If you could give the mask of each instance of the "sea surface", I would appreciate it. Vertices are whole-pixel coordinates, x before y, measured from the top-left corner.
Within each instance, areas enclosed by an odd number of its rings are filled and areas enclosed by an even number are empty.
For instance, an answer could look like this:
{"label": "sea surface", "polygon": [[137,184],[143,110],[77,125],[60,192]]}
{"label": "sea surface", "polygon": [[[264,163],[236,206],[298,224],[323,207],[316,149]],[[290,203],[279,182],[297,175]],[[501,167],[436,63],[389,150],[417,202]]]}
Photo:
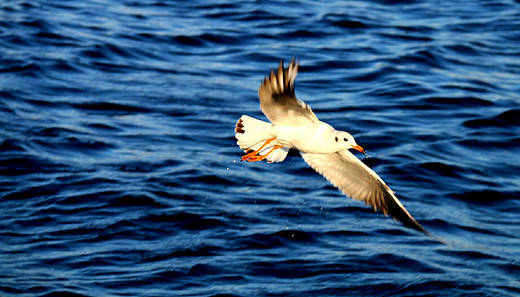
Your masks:
{"label": "sea surface", "polygon": [[[494,0],[460,1],[254,1],[10,0],[0,1],[0,296],[463,296],[520,296],[520,1]],[[302,160],[298,152],[291,152],[283,163],[243,162],[234,135],[234,124],[243,113],[263,119],[256,92],[262,80],[283,59],[287,62],[295,56],[301,63],[295,94],[310,105],[320,119],[341,130],[349,131],[371,156],[355,153],[382,177],[413,216],[434,235],[429,236],[413,230],[340,193]]]}

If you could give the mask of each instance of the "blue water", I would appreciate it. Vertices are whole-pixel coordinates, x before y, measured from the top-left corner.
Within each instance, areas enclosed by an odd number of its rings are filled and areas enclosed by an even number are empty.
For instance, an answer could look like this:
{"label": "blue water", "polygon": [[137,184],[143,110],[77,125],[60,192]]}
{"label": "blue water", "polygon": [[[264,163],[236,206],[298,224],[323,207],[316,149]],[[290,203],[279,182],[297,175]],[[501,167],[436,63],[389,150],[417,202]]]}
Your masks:
{"label": "blue water", "polygon": [[[354,1],[350,2],[222,1],[57,1],[1,1],[0,7],[0,296],[520,296],[520,3],[516,1]],[[312,107],[319,118],[339,129],[349,131],[372,157],[357,154],[387,182],[413,216],[442,242],[406,227],[356,201],[348,199],[304,163],[296,151],[280,164],[239,162],[242,152],[236,145],[233,125],[243,113],[263,119],[256,94],[262,78],[283,59],[301,58],[295,93]]]}

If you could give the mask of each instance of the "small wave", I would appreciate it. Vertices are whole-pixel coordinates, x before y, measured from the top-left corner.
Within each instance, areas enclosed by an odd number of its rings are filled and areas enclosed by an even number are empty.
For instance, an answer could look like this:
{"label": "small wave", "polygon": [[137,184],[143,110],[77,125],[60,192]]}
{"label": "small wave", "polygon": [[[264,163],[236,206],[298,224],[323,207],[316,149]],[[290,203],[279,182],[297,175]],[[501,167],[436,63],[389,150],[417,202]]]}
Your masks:
{"label": "small wave", "polygon": [[1,159],[0,167],[0,171],[2,175],[9,176],[19,176],[27,174],[38,173],[51,173],[68,172],[70,169],[70,167],[64,164],[56,163],[45,159],[23,154],[19,156],[11,156]]}
{"label": "small wave", "polygon": [[502,113],[498,115],[488,118],[484,118],[465,121],[463,124],[464,126],[472,128],[497,127],[520,127],[520,110],[515,109],[513,110],[509,110]]}
{"label": "small wave", "polygon": [[4,139],[0,144],[0,153],[9,152],[24,152],[25,150],[23,147],[23,143],[19,141],[12,139]]}
{"label": "small wave", "polygon": [[499,192],[491,190],[487,190],[483,191],[473,191],[461,193],[454,193],[449,196],[460,200],[464,200],[473,202],[484,203],[495,202],[499,202],[503,200],[516,199],[520,199],[520,193],[515,193]]}
{"label": "small wave", "polygon": [[166,261],[180,257],[200,257],[215,256],[221,248],[213,246],[198,246],[193,248],[177,249],[173,249],[173,251],[169,251],[169,250],[164,253],[155,253],[149,256],[147,255],[139,262],[146,263]]}
{"label": "small wave", "polygon": [[50,292],[49,292],[39,296],[42,297],[52,297],[59,296],[78,297],[90,297],[93,295],[86,295],[77,293],[77,291],[69,290],[50,290]]}
{"label": "small wave", "polygon": [[475,97],[428,97],[420,100],[426,104],[433,106],[437,108],[448,109],[452,109],[455,107],[464,109],[470,107],[483,107],[492,106],[493,104],[492,102],[481,98]]}
{"label": "small wave", "polygon": [[125,104],[112,102],[101,102],[89,101],[91,102],[77,103],[71,103],[71,106],[80,110],[95,111],[105,114],[107,113],[116,114],[141,113],[145,113],[153,111],[143,106],[137,106],[129,104]]}
{"label": "small wave", "polygon": [[182,45],[191,46],[202,46],[204,45],[204,41],[197,37],[193,37],[182,35],[174,37],[174,41]]}
{"label": "small wave", "polygon": [[332,25],[338,27],[350,29],[358,29],[365,28],[368,26],[363,23],[364,22],[349,20],[339,20],[341,21],[336,21],[332,22]]}
{"label": "small wave", "polygon": [[38,77],[44,73],[44,69],[39,65],[35,62],[30,62],[14,60],[2,60],[0,66],[0,73],[20,73],[20,75],[25,76],[34,77]]}
{"label": "small wave", "polygon": [[428,163],[424,163],[420,164],[420,167],[429,171],[433,172],[433,174],[442,176],[455,177],[461,177],[461,173],[462,169],[454,165],[448,165],[443,163],[437,162],[426,162]]}
{"label": "small wave", "polygon": [[153,214],[141,219],[144,221],[159,223],[164,227],[168,225],[172,225],[173,227],[185,230],[203,230],[217,228],[222,227],[227,225],[224,222],[218,219],[212,218],[207,218],[201,215],[182,211],[184,212],[180,212],[172,214],[163,213],[160,215]]}

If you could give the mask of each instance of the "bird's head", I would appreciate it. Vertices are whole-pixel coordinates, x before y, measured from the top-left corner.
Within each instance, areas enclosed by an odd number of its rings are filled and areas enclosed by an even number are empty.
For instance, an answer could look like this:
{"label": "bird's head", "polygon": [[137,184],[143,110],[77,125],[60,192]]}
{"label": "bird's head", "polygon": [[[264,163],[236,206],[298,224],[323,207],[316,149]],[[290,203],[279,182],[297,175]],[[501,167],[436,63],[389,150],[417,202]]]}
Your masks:
{"label": "bird's head", "polygon": [[335,131],[334,136],[334,141],[339,148],[344,149],[355,149],[367,155],[366,151],[360,146],[357,144],[353,136],[347,132],[341,131]]}

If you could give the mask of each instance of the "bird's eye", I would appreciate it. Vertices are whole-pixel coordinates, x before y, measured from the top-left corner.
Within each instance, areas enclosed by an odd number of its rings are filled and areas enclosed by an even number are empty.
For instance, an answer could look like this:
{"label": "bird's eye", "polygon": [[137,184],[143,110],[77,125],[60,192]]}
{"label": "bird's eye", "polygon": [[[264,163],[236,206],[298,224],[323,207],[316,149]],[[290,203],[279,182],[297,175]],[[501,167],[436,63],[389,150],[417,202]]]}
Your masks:
{"label": "bird's eye", "polygon": [[335,137],[335,141],[338,142],[338,137]]}
{"label": "bird's eye", "polygon": [[346,142],[348,142],[348,139],[346,138],[342,139]]}

